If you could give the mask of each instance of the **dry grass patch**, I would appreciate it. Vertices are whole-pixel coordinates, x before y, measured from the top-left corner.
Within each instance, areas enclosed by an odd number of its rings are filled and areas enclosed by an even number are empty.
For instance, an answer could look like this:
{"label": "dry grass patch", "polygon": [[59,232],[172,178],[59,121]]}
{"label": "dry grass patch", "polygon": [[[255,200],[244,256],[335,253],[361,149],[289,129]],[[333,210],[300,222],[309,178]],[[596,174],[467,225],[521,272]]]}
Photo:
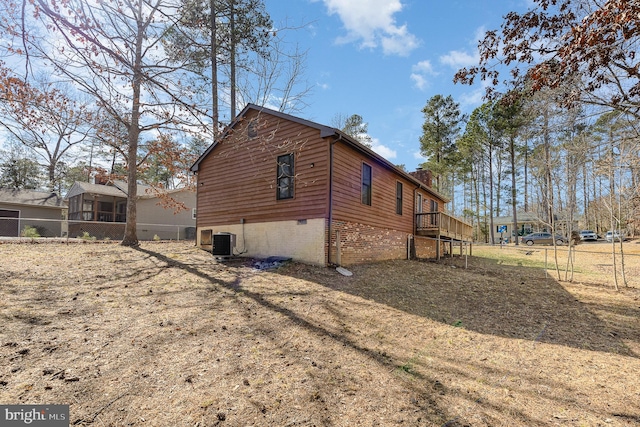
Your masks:
{"label": "dry grass patch", "polygon": [[146,243],[136,250],[112,244],[89,243],[85,244],[0,244],[0,362],[0,403],[69,403],[74,425],[255,426],[488,426],[505,425],[630,426],[640,424],[640,357],[640,293],[634,287],[617,292],[599,284],[557,283],[537,267],[505,266],[490,258],[470,257],[468,270],[460,257],[436,262],[397,261],[353,267],[354,277],[343,277],[333,270],[293,263],[272,271],[255,271],[249,259],[216,264],[209,254],[183,243]]}

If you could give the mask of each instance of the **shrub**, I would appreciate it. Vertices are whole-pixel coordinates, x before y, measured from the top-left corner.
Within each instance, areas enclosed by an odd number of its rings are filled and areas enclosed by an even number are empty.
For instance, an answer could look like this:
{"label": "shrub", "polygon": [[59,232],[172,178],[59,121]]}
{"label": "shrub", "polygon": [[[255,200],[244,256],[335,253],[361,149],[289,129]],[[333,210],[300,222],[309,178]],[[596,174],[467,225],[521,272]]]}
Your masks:
{"label": "shrub", "polygon": [[26,225],[22,231],[21,236],[23,237],[34,238],[41,237],[38,231],[35,227],[30,226]]}
{"label": "shrub", "polygon": [[96,237],[90,235],[88,231],[84,231],[82,232],[83,234],[79,236],[77,236],[77,237],[84,240],[96,240]]}

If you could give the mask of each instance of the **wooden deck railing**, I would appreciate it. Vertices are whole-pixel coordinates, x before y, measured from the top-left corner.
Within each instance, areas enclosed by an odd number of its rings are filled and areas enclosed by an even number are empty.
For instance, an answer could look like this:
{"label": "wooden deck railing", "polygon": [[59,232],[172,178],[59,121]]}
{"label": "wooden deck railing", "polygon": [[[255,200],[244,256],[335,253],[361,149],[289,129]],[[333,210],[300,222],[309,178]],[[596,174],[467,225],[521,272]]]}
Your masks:
{"label": "wooden deck railing", "polygon": [[427,213],[420,213],[416,214],[416,235],[425,235],[437,237],[443,237],[456,240],[471,241],[473,234],[473,226],[459,219],[442,212],[429,212]]}

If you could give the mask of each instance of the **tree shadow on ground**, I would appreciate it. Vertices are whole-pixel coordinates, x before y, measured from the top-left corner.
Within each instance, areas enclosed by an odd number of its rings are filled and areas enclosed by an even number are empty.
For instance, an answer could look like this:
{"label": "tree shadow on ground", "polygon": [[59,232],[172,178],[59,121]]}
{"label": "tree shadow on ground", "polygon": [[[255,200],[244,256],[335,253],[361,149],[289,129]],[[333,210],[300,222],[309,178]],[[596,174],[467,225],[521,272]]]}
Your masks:
{"label": "tree shadow on ground", "polygon": [[[323,340],[326,338],[334,341],[344,347],[354,351],[369,360],[384,367],[390,372],[401,370],[396,360],[371,348],[364,346],[347,333],[340,333],[322,324],[316,324],[311,319],[307,318],[285,304],[272,301],[267,294],[250,290],[243,285],[243,279],[238,274],[234,281],[221,281],[209,272],[209,268],[202,268],[172,259],[161,253],[138,247],[135,249],[167,264],[167,267],[179,268],[186,272],[205,279],[215,286],[239,294],[251,300],[262,308],[287,318],[291,325],[297,328],[302,328]],[[460,427],[465,425],[458,417],[439,405],[430,390],[425,390],[421,384],[438,382],[433,379],[428,378],[416,371],[411,372],[412,381],[405,382],[405,386],[413,391],[417,397],[414,403],[416,412],[423,413],[423,421],[436,422],[451,427]],[[252,265],[252,260],[244,258],[231,261],[226,264],[228,271],[235,271]],[[525,414],[521,414],[521,418],[527,420],[527,425],[539,425],[535,420],[529,419]],[[288,290],[286,294],[289,298],[302,295],[304,299],[304,293],[292,292]],[[273,333],[265,330],[262,336],[266,338]],[[325,384],[329,389],[336,384]],[[329,379],[329,383],[333,383],[336,379]],[[261,273],[256,270],[256,274]]]}
{"label": "tree shadow on ground", "polygon": [[[221,280],[207,268],[177,261],[157,252],[139,249],[158,260],[207,280],[213,285],[241,295],[263,309],[283,316],[292,329],[303,329],[322,340],[338,343],[347,351],[355,352],[401,377],[405,371],[410,378],[402,384],[418,396],[415,409],[442,425],[453,426],[466,425],[467,412],[451,408],[445,398],[463,399],[480,414],[499,414],[505,411],[522,425],[547,425],[539,417],[494,397],[491,390],[477,396],[454,386],[443,389],[447,397],[442,399],[438,371],[430,368],[428,360],[418,354],[407,361],[403,358],[411,351],[406,348],[399,352],[381,353],[357,328],[366,329],[366,324],[354,323],[357,318],[348,315],[351,303],[361,302],[375,308],[369,301],[414,315],[489,335],[562,345],[567,347],[637,357],[624,343],[620,335],[612,334],[611,326],[560,284],[548,278],[540,268],[506,267],[480,259],[472,261],[469,269],[463,269],[456,258],[442,263],[396,261],[353,267],[354,277],[342,277],[335,270],[292,263],[262,276],[261,272],[247,273],[251,260],[239,260],[229,264],[229,271],[239,273],[233,280]],[[310,316],[305,304],[289,302],[294,298],[306,299],[305,292],[277,279],[276,275],[288,276],[320,285],[329,290],[322,317]],[[542,393],[552,401],[563,401],[544,389],[545,384],[550,390],[560,388],[544,381],[535,391],[528,391],[528,386],[542,382],[538,377],[524,377],[516,370],[505,369],[498,374],[484,375],[488,377],[517,377],[523,382],[522,393]],[[364,299],[345,298],[349,302],[331,300],[337,296],[331,291],[338,291]],[[332,376],[323,390],[327,396],[338,390]],[[598,305],[615,310],[614,301],[602,297]],[[254,274],[269,283],[261,287],[250,280]],[[265,325],[260,337],[269,337],[274,332],[270,326]],[[279,333],[272,337],[277,346],[287,346]],[[485,369],[484,363],[469,367],[474,371]],[[639,341],[637,332],[624,338]],[[325,294],[322,289],[312,286],[311,292]],[[456,366],[461,362],[456,357],[447,363]],[[459,368],[462,377],[467,374],[464,363]],[[319,400],[324,411],[332,405]],[[318,356],[323,362],[329,355]],[[452,373],[441,371],[445,378]],[[492,386],[500,387],[502,379]],[[575,392],[566,384],[568,393]],[[297,286],[308,286],[299,282]]]}
{"label": "tree shadow on ground", "polygon": [[332,270],[294,264],[279,270],[279,273],[313,281],[334,290],[345,292],[419,316],[484,334],[562,345],[582,349],[638,357],[622,340],[640,341],[640,331],[609,323],[597,316],[592,310],[623,312],[628,316],[640,318],[640,307],[617,307],[612,300],[603,299],[597,302],[582,302],[555,280],[545,275],[544,269],[518,266],[504,266],[483,258],[469,258],[468,269],[463,258],[449,258],[440,262],[418,261],[393,261],[350,267],[353,277],[344,277]]}
{"label": "tree shadow on ground", "polygon": [[[571,399],[574,389],[557,382],[519,374],[517,367],[495,367],[481,359],[473,362],[447,353],[431,360],[428,351],[436,338],[425,332],[412,316],[401,313],[395,308],[449,325],[457,324],[470,330],[491,329],[474,323],[474,316],[486,316],[482,308],[453,311],[471,297],[448,303],[445,298],[457,298],[461,286],[482,288],[480,268],[459,280],[461,271],[448,265],[400,261],[355,267],[355,277],[345,278],[332,269],[293,264],[264,273],[251,268],[251,260],[239,259],[222,266],[207,257],[194,256],[143,247],[122,252],[107,270],[99,252],[89,255],[97,260],[87,270],[66,278],[79,285],[55,289],[61,275],[52,273],[45,278],[27,274],[20,279],[32,283],[30,300],[26,300],[17,283],[11,291],[28,311],[5,310],[19,329],[13,336],[32,336],[33,329],[42,329],[41,346],[15,339],[0,348],[0,360],[12,360],[19,372],[31,369],[35,377],[44,378],[39,366],[68,368],[81,379],[68,383],[61,379],[46,379],[56,387],[46,395],[51,400],[64,401],[73,391],[85,397],[74,409],[76,425],[139,423],[140,409],[150,390],[159,394],[175,387],[189,393],[216,394],[212,402],[232,401],[247,421],[272,410],[279,418],[263,425],[293,425],[293,420],[307,420],[304,425],[342,425],[339,421],[342,399],[368,399],[382,407],[370,409],[375,417],[388,408],[396,408],[405,425],[476,425],[466,420],[471,411],[452,404],[452,400],[461,400],[475,412],[495,419],[490,425],[507,425],[499,414],[507,413],[512,425],[549,425],[538,414],[496,396],[506,382],[498,378],[518,378],[522,385],[510,385],[534,400],[536,393],[570,406],[573,401],[555,397],[550,390],[564,389]],[[256,408],[250,413],[247,379],[273,395],[284,392],[288,403],[305,402],[300,408],[269,405],[269,400],[256,401]],[[75,319],[68,327],[77,355],[54,349],[60,330],[56,318]],[[489,383],[482,391],[471,393],[458,382],[474,383],[488,379]],[[533,331],[533,341],[546,341],[550,326]],[[431,286],[431,281],[446,274],[453,279],[448,286]],[[92,380],[75,364],[88,357],[87,371],[99,376]],[[386,315],[388,336],[376,335],[377,323],[382,321]],[[362,400],[352,405],[360,417],[368,416]],[[34,393],[21,388],[21,397],[34,402]],[[203,418],[217,413],[196,405]],[[395,406],[384,406],[392,392],[397,397]],[[193,408],[188,405],[172,415],[181,417]],[[377,383],[372,371],[391,381]],[[398,346],[395,334],[410,336]],[[210,366],[222,356],[221,370]],[[180,425],[165,418],[162,425]],[[496,323],[499,316],[491,311],[489,317]],[[205,367],[207,374],[200,377],[196,374]],[[126,260],[142,257],[140,264]],[[487,281],[497,277],[486,271]],[[235,381],[241,390],[233,395]],[[372,392],[371,384],[384,390]],[[437,347],[447,343],[438,337]],[[512,329],[506,328],[499,333],[506,335]],[[225,424],[236,424],[229,416]],[[446,328],[453,336],[458,330]]]}

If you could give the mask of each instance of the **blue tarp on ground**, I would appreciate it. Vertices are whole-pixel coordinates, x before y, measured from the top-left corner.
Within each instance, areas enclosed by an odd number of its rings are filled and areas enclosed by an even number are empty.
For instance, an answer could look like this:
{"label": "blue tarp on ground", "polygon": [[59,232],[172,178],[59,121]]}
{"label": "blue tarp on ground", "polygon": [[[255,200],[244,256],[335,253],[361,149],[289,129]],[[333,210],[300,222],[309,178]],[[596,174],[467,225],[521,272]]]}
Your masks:
{"label": "blue tarp on ground", "polygon": [[292,260],[292,258],[288,257],[275,256],[271,256],[263,260],[258,261],[254,263],[254,268],[261,270],[277,268],[288,262]]}

